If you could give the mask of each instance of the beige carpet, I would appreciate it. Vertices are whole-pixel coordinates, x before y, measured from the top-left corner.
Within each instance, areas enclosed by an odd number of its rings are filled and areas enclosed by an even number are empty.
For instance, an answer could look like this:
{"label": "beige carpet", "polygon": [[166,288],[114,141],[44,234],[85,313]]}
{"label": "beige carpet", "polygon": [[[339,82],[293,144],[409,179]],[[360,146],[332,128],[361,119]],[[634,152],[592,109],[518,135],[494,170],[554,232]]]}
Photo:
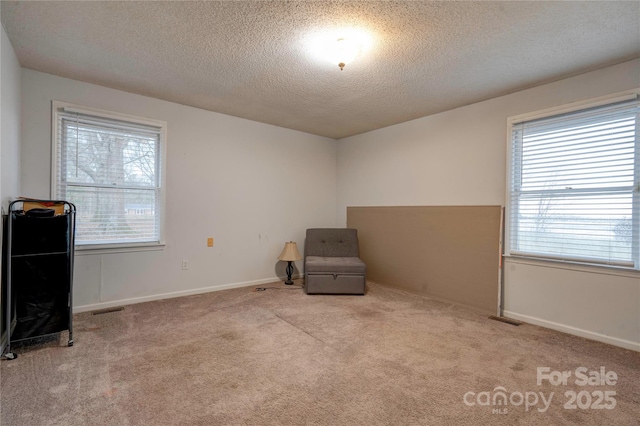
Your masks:
{"label": "beige carpet", "polygon": [[[66,347],[66,335],[53,342],[18,349],[19,358],[1,363],[1,425],[460,425],[565,425],[640,425],[640,354],[530,325],[514,326],[489,319],[483,314],[370,283],[366,296],[307,296],[301,290],[276,283],[264,287],[278,287],[259,292],[244,288],[129,306],[122,311],[98,315],[78,314],[75,321],[75,347]],[[575,369],[614,371],[618,378],[615,384],[600,384],[577,386]],[[537,367],[549,367],[549,372],[571,371],[566,384],[537,383]],[[502,390],[507,396],[506,403],[498,397]],[[572,392],[579,398],[572,405]]]}

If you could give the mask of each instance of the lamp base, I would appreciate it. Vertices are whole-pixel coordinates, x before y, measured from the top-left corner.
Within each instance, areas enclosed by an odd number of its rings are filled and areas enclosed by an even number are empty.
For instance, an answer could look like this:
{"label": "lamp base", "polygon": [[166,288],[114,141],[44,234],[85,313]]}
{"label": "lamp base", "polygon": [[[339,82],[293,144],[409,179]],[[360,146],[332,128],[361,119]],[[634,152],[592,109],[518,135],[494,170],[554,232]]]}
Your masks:
{"label": "lamp base", "polygon": [[287,278],[286,282],[285,280],[285,285],[293,285],[293,282],[291,278],[293,270],[293,266],[292,261],[288,261],[288,264],[286,268]]}

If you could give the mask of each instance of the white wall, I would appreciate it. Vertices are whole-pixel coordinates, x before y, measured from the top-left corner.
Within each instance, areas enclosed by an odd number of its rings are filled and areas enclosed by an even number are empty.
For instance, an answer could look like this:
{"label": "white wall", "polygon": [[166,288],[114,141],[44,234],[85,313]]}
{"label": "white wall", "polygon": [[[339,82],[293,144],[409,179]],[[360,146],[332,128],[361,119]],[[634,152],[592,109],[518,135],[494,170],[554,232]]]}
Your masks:
{"label": "white wall", "polygon": [[[517,115],[640,87],[640,59],[621,64],[446,112],[340,140],[338,146],[338,165],[337,224],[346,225],[346,206],[438,205],[505,205],[507,128],[507,117]],[[508,315],[534,323],[640,350],[640,273],[616,275],[603,270],[591,271],[557,269],[548,264],[522,265],[506,260],[505,310]],[[563,309],[549,309],[548,300],[558,300]]]}
{"label": "white wall", "polygon": [[6,209],[8,199],[19,195],[20,183],[20,124],[21,102],[20,91],[21,69],[12,46],[4,29],[2,27],[1,40],[1,84],[0,88],[1,110],[0,179],[0,203]]}
{"label": "white wall", "polygon": [[[20,139],[20,119],[21,109],[20,86],[21,70],[13,48],[3,27],[0,36],[0,207],[6,208],[8,199],[19,195]],[[0,294],[0,315],[4,316],[4,301]],[[3,334],[0,344],[0,353],[4,352],[5,339]],[[0,225],[0,241],[2,241],[2,229]],[[0,255],[0,268],[2,265],[2,259]],[[1,335],[5,330],[0,330]]]}
{"label": "white wall", "polygon": [[[163,250],[89,255],[76,250],[74,305],[77,311],[153,299],[170,295],[180,295],[255,283],[269,282],[284,274],[284,265],[276,260],[286,241],[293,240],[302,248],[306,227],[335,226],[336,196],[336,140],[321,137],[237,118],[24,69],[22,73],[22,194],[31,197],[50,197],[51,100],[59,100],[86,106],[167,121],[168,125],[166,178],[167,186],[166,246]],[[182,259],[189,260],[189,271],[180,270]],[[207,237],[215,237],[214,248],[206,248]]]}
{"label": "white wall", "polygon": [[599,268],[578,268],[568,265],[510,259],[505,266],[505,279],[507,284],[504,295],[506,308],[505,315],[523,321],[640,351],[640,275],[629,272],[619,272],[609,271],[605,273]]}

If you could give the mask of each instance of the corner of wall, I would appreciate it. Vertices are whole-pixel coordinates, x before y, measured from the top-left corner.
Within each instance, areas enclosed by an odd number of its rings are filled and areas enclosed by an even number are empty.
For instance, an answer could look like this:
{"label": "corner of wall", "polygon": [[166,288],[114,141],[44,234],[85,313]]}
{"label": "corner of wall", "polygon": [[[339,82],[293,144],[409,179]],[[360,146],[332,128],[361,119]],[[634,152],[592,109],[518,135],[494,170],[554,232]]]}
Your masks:
{"label": "corner of wall", "polygon": [[4,208],[10,198],[19,195],[20,187],[20,152],[21,120],[21,68],[12,45],[3,26],[1,31],[0,68],[0,136],[0,200]]}
{"label": "corner of wall", "polygon": [[[10,197],[18,196],[20,188],[20,162],[21,96],[21,68],[12,45],[3,26],[0,31],[0,171],[0,204],[3,211]],[[6,344],[6,330],[0,330],[0,354],[4,352],[4,348]],[[4,315],[3,302],[0,296],[0,315]],[[0,225],[0,241],[2,238],[2,230]],[[0,266],[2,264],[0,255]]]}

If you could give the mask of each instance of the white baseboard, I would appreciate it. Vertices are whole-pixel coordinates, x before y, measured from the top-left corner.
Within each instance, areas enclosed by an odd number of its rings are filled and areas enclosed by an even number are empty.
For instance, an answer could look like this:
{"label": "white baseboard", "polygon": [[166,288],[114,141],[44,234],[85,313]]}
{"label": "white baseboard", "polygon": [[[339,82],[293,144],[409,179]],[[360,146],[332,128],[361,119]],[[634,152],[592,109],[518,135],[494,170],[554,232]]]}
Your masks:
{"label": "white baseboard", "polygon": [[504,311],[503,314],[506,317],[539,326],[590,339],[635,351],[640,352],[640,342],[636,342],[609,336],[578,328],[538,318],[520,314],[508,311]]}
{"label": "white baseboard", "polygon": [[[234,283],[220,285],[180,291],[158,294],[154,295],[123,299],[78,306],[73,306],[73,313],[79,313],[104,309],[152,301],[193,295],[236,288],[247,287],[277,282],[283,280],[278,277],[273,277],[258,280]],[[292,279],[300,278],[301,276],[292,275]]]}

